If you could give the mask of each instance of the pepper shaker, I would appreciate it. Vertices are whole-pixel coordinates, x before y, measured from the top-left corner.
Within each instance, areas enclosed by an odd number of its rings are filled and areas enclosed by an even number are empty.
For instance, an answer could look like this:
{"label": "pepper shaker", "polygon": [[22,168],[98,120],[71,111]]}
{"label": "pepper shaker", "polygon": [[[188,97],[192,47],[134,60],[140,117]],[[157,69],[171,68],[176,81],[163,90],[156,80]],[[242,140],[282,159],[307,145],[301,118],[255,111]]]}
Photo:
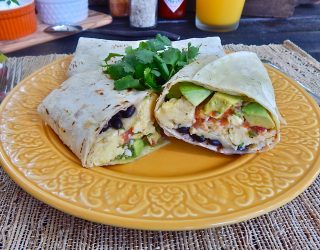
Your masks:
{"label": "pepper shaker", "polygon": [[130,9],[130,23],[131,27],[140,28],[151,28],[156,26],[157,20],[157,7],[158,1],[156,0],[131,0]]}

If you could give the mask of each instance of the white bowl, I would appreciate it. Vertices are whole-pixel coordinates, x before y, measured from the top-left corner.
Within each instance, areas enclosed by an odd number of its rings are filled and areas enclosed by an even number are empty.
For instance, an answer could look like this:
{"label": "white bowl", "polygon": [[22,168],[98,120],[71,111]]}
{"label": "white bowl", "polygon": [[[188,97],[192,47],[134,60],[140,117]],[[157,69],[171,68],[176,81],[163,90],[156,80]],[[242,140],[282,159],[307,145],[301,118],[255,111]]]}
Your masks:
{"label": "white bowl", "polygon": [[43,22],[47,24],[53,25],[60,24],[74,24],[78,23],[82,21],[88,17],[88,0],[36,0],[36,8],[38,12],[39,19]]}

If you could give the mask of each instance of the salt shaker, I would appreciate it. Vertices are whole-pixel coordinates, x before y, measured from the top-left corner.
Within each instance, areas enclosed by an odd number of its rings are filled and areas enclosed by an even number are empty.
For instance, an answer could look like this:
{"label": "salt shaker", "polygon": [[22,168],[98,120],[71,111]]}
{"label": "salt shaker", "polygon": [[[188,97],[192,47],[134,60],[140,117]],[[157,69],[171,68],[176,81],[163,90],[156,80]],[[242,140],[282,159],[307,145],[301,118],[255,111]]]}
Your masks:
{"label": "salt shaker", "polygon": [[139,28],[151,28],[156,26],[157,20],[157,5],[158,1],[156,0],[131,0],[130,11],[130,24],[132,27]]}

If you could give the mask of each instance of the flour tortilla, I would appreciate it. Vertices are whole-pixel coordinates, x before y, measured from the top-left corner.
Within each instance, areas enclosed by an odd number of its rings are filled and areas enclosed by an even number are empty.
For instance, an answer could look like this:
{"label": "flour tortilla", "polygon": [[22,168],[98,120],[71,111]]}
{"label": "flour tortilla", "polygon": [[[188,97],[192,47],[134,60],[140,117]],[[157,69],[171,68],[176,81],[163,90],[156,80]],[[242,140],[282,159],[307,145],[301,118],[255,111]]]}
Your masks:
{"label": "flour tortilla", "polygon": [[[155,110],[158,110],[164,101],[171,87],[181,82],[191,82],[197,85],[202,86],[208,89],[234,95],[247,96],[263,106],[270,112],[275,123],[277,132],[277,138],[269,148],[264,148],[262,151],[268,150],[280,141],[280,121],[284,122],[278,110],[275,99],[274,91],[272,83],[264,66],[255,53],[249,52],[235,52],[220,58],[213,56],[209,56],[198,60],[187,66],[180,71],[166,84],[164,89],[157,102]],[[205,143],[195,142],[190,136],[179,133],[174,129],[168,128],[162,124],[156,112],[156,118],[159,124],[168,136],[172,136],[185,141],[191,144],[202,146],[214,151],[218,151],[216,146],[212,146]],[[219,152],[226,154],[234,154],[255,153],[254,149],[244,152],[225,148],[219,150]]]}
{"label": "flour tortilla", "polygon": [[[141,41],[120,41],[106,40],[90,38],[85,38],[81,37],[79,40],[73,60],[70,64],[68,72],[70,76],[79,73],[83,72],[94,71],[102,67],[104,60],[109,53],[113,53],[124,54],[125,47],[131,46],[134,48],[138,47],[138,46]],[[199,53],[197,59],[210,55],[213,55],[217,57],[220,57],[224,55],[224,51],[219,37],[208,37],[206,38],[195,38],[177,41],[173,41],[172,46],[179,49],[187,48],[189,42],[194,46],[200,46]]]}

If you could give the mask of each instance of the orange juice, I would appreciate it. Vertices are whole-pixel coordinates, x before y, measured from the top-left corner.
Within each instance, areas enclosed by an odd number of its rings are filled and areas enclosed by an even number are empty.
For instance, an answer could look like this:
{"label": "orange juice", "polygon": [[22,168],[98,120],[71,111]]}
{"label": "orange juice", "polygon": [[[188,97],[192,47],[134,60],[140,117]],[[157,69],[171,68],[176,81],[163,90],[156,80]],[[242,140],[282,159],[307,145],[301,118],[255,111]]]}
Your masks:
{"label": "orange juice", "polygon": [[211,26],[214,30],[214,27],[219,28],[228,28],[234,29],[238,27],[238,25],[245,1],[246,0],[196,0],[196,15],[197,19],[196,21],[197,27],[201,29],[201,27],[198,27],[198,24],[205,26],[207,26],[207,31]]}

